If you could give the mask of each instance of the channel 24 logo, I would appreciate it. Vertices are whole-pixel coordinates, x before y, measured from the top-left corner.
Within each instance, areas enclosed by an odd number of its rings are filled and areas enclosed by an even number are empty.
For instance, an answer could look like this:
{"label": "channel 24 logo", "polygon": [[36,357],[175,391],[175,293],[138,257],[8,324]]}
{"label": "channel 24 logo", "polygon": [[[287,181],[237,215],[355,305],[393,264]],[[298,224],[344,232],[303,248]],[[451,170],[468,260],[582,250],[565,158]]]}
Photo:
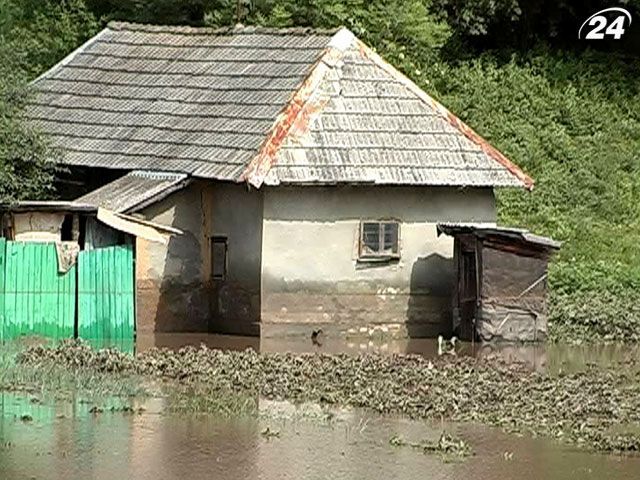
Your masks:
{"label": "channel 24 logo", "polygon": [[578,39],[593,40],[602,40],[606,38],[611,38],[617,40],[621,39],[625,32],[632,22],[631,14],[626,9],[619,7],[611,7],[599,11],[590,16],[581,26],[578,32]]}

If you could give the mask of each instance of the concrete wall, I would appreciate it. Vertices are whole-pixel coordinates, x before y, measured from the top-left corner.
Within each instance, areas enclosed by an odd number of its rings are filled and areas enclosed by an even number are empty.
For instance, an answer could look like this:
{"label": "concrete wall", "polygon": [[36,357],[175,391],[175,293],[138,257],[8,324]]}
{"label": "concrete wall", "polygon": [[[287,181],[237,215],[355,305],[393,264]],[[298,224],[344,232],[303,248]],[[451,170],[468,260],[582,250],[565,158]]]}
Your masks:
{"label": "concrete wall", "polygon": [[17,213],[13,214],[14,240],[26,242],[57,242],[61,240],[61,227],[65,217],[65,213],[53,212],[29,212],[27,213]]}
{"label": "concrete wall", "polygon": [[142,332],[204,332],[209,330],[211,286],[209,282],[209,251],[207,234],[209,227],[213,185],[206,182],[195,182],[184,189],[171,195],[165,199],[144,209],[141,213],[145,219],[165,225],[175,227],[184,231],[183,235],[172,236],[168,244],[164,245],[137,239],[136,245],[137,315],[137,331]]}
{"label": "concrete wall", "polygon": [[228,239],[227,262],[227,274],[225,280],[213,280],[212,330],[218,332],[259,335],[260,314],[260,291],[262,231],[263,195],[261,190],[249,190],[245,184],[217,183],[213,189],[212,200],[212,221],[208,236],[224,236]]}
{"label": "concrete wall", "polygon": [[[167,246],[138,239],[136,251],[137,305],[137,324],[139,332],[204,332],[208,331],[259,335],[262,222],[262,191],[248,191],[246,185],[199,181],[143,210],[144,219],[181,229],[185,234],[172,237]],[[222,281],[211,279],[211,240],[212,236],[225,236],[228,240],[227,277]]]}
{"label": "concrete wall", "polygon": [[[496,222],[495,198],[491,189],[420,188],[404,187],[314,187],[292,188],[264,188],[264,209],[262,259],[262,332],[264,336],[304,333],[308,334],[320,325],[329,335],[368,336],[381,334],[387,336],[430,336],[449,332],[451,325],[451,291],[453,280],[453,240],[445,236],[437,237],[436,222]],[[373,220],[396,219],[400,222],[400,260],[384,265],[358,262],[359,220]]]}

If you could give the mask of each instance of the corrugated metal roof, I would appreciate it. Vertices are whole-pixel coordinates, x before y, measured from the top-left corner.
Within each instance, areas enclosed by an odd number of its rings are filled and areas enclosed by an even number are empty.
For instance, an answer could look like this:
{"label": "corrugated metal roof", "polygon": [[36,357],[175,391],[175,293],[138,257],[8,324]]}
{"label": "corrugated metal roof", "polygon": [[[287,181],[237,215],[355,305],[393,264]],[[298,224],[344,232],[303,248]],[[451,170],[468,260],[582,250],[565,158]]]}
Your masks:
{"label": "corrugated metal roof", "polygon": [[356,183],[474,186],[533,186],[533,181],[463,123],[353,36],[348,30],[328,31],[242,27],[215,30],[186,27],[157,27],[114,23],[33,83],[38,93],[27,113],[67,153],[63,161],[70,165],[183,172],[198,177],[249,182],[256,186],[289,183]]}
{"label": "corrugated metal roof", "polygon": [[488,235],[506,238],[518,239],[532,245],[556,250],[561,247],[562,243],[547,237],[536,235],[525,229],[512,227],[494,226],[489,226],[485,224],[461,223],[439,223],[437,226],[438,232],[453,236],[463,234],[473,234],[480,237],[484,237]]}
{"label": "corrugated metal roof", "polygon": [[98,206],[119,213],[128,213],[138,210],[151,203],[156,202],[185,186],[188,181],[187,175],[178,173],[141,171],[132,171],[122,177],[95,190],[75,200],[74,202]]}

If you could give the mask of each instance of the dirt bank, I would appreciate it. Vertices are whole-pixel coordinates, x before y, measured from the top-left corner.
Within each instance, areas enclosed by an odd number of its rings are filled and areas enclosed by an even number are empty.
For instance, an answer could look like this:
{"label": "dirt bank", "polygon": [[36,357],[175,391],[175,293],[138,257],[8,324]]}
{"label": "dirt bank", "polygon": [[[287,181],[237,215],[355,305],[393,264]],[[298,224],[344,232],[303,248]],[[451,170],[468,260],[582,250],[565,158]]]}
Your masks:
{"label": "dirt bank", "polygon": [[412,355],[381,356],[377,355],[259,354],[253,351],[231,352],[201,348],[185,348],[178,351],[152,349],[134,357],[112,350],[95,351],[78,342],[67,342],[54,347],[32,346],[18,354],[17,362],[37,368],[60,364],[71,370],[142,376],[178,380],[182,388],[190,388],[196,395],[215,396],[217,392],[236,392],[240,394],[299,402],[303,401],[368,408],[383,413],[401,413],[416,418],[443,418],[455,421],[470,421],[499,426],[509,431],[552,436],[568,442],[603,451],[635,452],[640,450],[640,371],[633,362],[606,369],[594,367],[580,373],[552,375],[531,371],[521,365],[508,365],[495,358],[476,359],[447,356],[431,361]]}

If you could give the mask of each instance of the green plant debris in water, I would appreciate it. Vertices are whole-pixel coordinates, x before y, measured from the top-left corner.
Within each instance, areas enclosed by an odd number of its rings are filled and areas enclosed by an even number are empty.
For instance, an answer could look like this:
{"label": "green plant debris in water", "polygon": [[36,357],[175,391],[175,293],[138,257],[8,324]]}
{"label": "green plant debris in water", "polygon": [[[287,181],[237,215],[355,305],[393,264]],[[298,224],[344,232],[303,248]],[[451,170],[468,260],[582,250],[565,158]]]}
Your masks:
{"label": "green plant debris in water", "polygon": [[[94,350],[82,343],[70,341],[52,347],[32,346],[18,353],[15,361],[29,372],[50,372],[54,365],[63,368],[69,378],[63,385],[74,385],[73,378],[91,375],[96,385],[102,380],[111,386],[119,378],[162,382],[176,411],[238,413],[255,411],[258,397],[297,403],[316,403],[326,406],[346,406],[369,409],[380,413],[403,414],[412,418],[441,419],[460,422],[476,422],[500,427],[508,432],[548,436],[566,442],[601,451],[640,452],[640,370],[636,360],[627,360],[625,364],[613,364],[606,368],[594,366],[582,372],[552,375],[530,371],[523,365],[506,363],[498,358],[443,357],[429,360],[417,355],[386,356],[366,354],[360,356],[312,354],[237,352],[188,347],[176,352],[164,349],[153,349],[134,356],[111,350]],[[0,385],[7,388],[6,378],[0,377]]]}
{"label": "green plant debris in water", "polygon": [[411,442],[406,440],[402,437],[397,435],[393,436],[390,440],[390,445],[397,447],[407,446],[418,449],[427,454],[439,454],[448,457],[454,456],[461,457],[465,457],[472,454],[472,450],[468,443],[461,439],[443,430],[437,442],[426,440],[419,442]]}
{"label": "green plant debris in water", "polygon": [[167,410],[172,413],[189,414],[214,414],[224,417],[233,417],[249,415],[254,415],[258,413],[258,405],[257,398],[231,389],[204,382],[186,382],[178,384],[167,384],[163,390],[166,395],[167,405]]}
{"label": "green plant debris in water", "polygon": [[[27,394],[30,398],[30,403],[42,403],[46,401],[75,401],[86,404],[92,404],[98,409],[108,409],[114,411],[125,411],[133,407],[129,405],[132,398],[143,398],[153,395],[152,391],[142,377],[133,373],[107,372],[95,369],[93,365],[71,364],[64,362],[47,361],[36,365],[19,361],[21,349],[19,343],[4,344],[0,350],[0,390]],[[107,356],[113,355],[112,351]]]}
{"label": "green plant debris in water", "polygon": [[280,437],[280,431],[278,430],[274,430],[269,427],[267,427],[261,431],[261,435],[266,438]]}

